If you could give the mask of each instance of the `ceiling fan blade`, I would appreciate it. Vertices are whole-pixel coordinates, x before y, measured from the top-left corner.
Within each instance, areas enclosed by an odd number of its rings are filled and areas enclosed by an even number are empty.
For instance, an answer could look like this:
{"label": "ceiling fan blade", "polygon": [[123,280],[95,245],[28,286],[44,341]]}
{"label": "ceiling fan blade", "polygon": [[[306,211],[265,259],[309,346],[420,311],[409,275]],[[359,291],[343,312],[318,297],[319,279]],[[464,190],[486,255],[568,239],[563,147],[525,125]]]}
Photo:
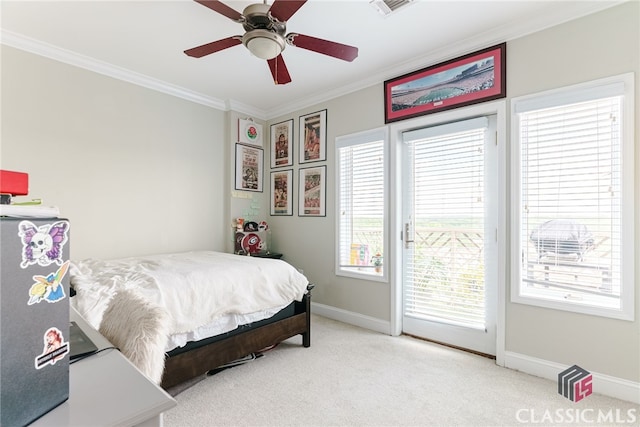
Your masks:
{"label": "ceiling fan blade", "polygon": [[281,54],[275,58],[267,60],[273,78],[276,85],[281,85],[286,84],[291,82],[291,78],[288,71],[282,56]]}
{"label": "ceiling fan blade", "polygon": [[358,54],[358,48],[351,46],[318,38],[306,35],[294,33],[286,35],[287,42],[292,45],[301,48],[309,50],[326,55],[350,62],[357,58]]}
{"label": "ceiling fan blade", "polygon": [[240,36],[233,36],[227,38],[212,42],[196,47],[189,49],[184,51],[185,54],[192,57],[199,58],[228,48],[242,43]]}
{"label": "ceiling fan blade", "polygon": [[238,22],[242,20],[243,16],[238,12],[232,8],[221,2],[217,0],[195,0],[196,2],[205,6],[233,20]]}
{"label": "ceiling fan blade", "polygon": [[283,22],[289,20],[298,10],[301,6],[305,4],[307,0],[275,0],[269,10],[272,16],[279,20]]}

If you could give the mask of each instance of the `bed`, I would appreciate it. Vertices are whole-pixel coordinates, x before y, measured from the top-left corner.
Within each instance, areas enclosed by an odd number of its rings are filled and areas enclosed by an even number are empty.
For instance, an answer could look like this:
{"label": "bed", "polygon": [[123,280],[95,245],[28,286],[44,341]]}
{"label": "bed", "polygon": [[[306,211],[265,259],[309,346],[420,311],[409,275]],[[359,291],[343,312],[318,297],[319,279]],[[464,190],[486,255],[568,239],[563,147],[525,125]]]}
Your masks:
{"label": "bed", "polygon": [[310,347],[310,291],[312,286],[304,276],[283,260],[243,256],[210,251],[199,251],[108,260],[89,259],[71,262],[70,281],[74,295],[71,299],[72,306],[94,327],[123,352],[135,366],[152,380],[167,389],[228,363],[300,334],[303,347]]}

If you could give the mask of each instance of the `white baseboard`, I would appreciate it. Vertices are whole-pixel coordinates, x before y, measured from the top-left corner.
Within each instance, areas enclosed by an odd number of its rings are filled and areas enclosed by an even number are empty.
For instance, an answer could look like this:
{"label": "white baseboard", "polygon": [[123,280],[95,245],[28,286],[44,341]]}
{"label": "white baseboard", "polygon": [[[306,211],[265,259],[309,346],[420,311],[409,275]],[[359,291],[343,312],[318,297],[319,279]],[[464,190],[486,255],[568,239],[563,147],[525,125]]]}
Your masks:
{"label": "white baseboard", "polygon": [[313,302],[311,304],[311,309],[312,313],[349,324],[361,327],[389,335],[391,335],[391,326],[389,321],[384,321],[379,319],[330,306]]}
{"label": "white baseboard", "polygon": [[[556,381],[559,373],[568,368],[569,366],[513,352],[505,351],[505,367],[526,373],[532,375]],[[627,380],[595,372],[591,372],[593,377],[593,392],[638,404],[640,404],[640,383]]]}

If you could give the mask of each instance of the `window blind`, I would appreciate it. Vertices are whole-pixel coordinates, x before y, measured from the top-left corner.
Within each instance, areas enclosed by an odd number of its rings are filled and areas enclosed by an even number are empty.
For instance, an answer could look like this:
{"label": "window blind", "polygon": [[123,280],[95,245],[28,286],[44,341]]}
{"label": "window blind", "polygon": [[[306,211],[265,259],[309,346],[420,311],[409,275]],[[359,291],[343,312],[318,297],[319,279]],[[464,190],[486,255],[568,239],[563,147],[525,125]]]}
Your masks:
{"label": "window blind", "polygon": [[620,304],[621,254],[621,116],[622,96],[611,96],[574,103],[518,113],[519,135],[521,147],[521,204],[522,292],[540,297],[596,306],[618,308]]}
{"label": "window blind", "polygon": [[485,328],[484,237],[484,154],[485,134],[488,123],[487,118],[479,118],[403,133],[403,139],[408,146],[413,178],[413,245],[408,251],[405,276],[405,315],[442,320],[451,323],[480,328]]}
{"label": "window blind", "polygon": [[338,148],[339,168],[339,242],[340,249],[339,260],[340,267],[349,268],[367,273],[376,273],[373,258],[377,254],[384,255],[384,219],[385,207],[384,144],[383,140],[368,142],[362,142],[358,144],[350,144]]}

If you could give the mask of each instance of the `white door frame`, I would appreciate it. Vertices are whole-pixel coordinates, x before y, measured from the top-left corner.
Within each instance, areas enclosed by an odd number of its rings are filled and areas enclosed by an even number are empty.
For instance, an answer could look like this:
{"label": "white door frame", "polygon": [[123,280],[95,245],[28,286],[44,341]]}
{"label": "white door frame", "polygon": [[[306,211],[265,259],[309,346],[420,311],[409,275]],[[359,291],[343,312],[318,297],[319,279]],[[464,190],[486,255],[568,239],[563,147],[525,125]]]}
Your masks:
{"label": "white door frame", "polygon": [[507,183],[506,147],[507,143],[506,118],[506,101],[502,100],[453,110],[390,124],[390,177],[390,244],[395,268],[390,273],[390,334],[395,335],[402,334],[402,242],[402,173],[401,169],[402,157],[402,132],[409,130],[481,116],[496,115],[498,154],[498,237],[498,269],[496,319],[496,363],[504,367],[505,347],[506,274],[506,254],[507,208],[506,203]]}

